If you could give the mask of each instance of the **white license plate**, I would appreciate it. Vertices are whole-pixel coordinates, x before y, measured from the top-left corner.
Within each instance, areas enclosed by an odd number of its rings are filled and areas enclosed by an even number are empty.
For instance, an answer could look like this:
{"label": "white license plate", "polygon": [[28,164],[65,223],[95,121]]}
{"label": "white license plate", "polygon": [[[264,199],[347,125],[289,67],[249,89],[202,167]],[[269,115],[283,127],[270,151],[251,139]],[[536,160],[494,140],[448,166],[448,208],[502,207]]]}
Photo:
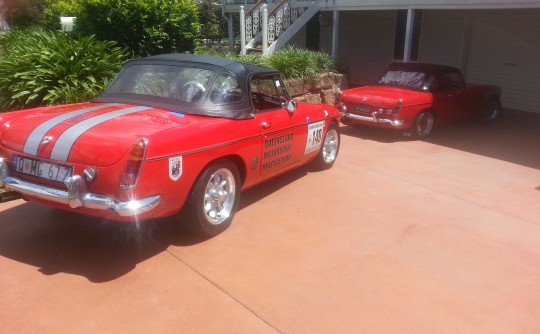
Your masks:
{"label": "white license plate", "polygon": [[359,112],[366,113],[370,112],[370,107],[362,106],[355,106],[354,105],[353,110]]}
{"label": "white license plate", "polygon": [[13,158],[13,169],[17,172],[48,180],[54,181],[63,182],[72,175],[72,167],[60,164],[47,162],[41,160],[24,157],[15,155]]}

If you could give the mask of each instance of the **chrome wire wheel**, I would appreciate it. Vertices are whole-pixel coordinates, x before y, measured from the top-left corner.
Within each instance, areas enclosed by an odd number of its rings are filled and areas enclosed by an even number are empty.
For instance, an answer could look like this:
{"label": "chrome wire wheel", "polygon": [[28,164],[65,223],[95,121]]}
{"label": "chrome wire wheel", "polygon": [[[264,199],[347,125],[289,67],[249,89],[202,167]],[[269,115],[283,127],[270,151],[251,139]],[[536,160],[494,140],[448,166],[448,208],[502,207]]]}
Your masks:
{"label": "chrome wire wheel", "polygon": [[325,163],[330,164],[336,159],[339,146],[339,136],[337,131],[334,127],[330,127],[327,133],[324,140],[322,151],[322,157]]}
{"label": "chrome wire wheel", "polygon": [[230,217],[233,210],[236,199],[236,184],[234,175],[228,168],[220,168],[211,175],[206,186],[204,194],[203,207],[206,218],[209,223],[215,225],[221,224]]}
{"label": "chrome wire wheel", "polygon": [[433,127],[434,119],[433,115],[430,111],[427,111],[420,113],[417,118],[414,125],[414,131],[417,137],[421,138],[424,137],[428,136],[431,132]]}

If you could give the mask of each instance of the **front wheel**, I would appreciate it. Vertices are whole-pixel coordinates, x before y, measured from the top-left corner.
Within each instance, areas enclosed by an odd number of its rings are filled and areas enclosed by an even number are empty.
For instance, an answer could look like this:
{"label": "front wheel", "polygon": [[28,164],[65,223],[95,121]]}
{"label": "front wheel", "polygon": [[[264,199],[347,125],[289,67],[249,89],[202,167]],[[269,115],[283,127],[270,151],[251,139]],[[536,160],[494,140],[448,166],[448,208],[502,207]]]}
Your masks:
{"label": "front wheel", "polygon": [[238,206],[240,195],[240,176],[237,166],[231,162],[227,161],[219,161],[212,164],[206,168],[197,181],[186,203],[186,211],[190,226],[196,233],[211,237],[216,235],[222,232],[230,226]]}
{"label": "front wheel", "polygon": [[339,128],[336,123],[331,123],[326,133],[323,141],[322,146],[314,163],[318,169],[323,170],[331,168],[335,162],[339,151],[340,143],[340,137]]}
{"label": "front wheel", "polygon": [[411,135],[415,138],[423,138],[428,136],[431,132],[433,128],[434,120],[434,114],[430,111],[422,111],[417,117],[411,129]]}

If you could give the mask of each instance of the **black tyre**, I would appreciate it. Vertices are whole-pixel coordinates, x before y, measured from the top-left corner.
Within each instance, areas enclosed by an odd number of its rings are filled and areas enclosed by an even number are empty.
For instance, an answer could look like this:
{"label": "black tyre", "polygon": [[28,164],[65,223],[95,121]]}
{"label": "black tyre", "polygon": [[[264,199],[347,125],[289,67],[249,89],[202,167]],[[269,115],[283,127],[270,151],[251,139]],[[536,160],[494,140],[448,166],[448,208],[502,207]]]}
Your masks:
{"label": "black tyre", "polygon": [[330,169],[336,161],[339,150],[340,144],[340,137],[339,128],[336,123],[331,123],[325,135],[319,152],[317,157],[314,162],[315,167],[320,170]]}
{"label": "black tyre", "polygon": [[231,162],[227,161],[217,161],[206,168],[197,181],[186,203],[185,211],[190,226],[194,232],[210,237],[214,236],[222,232],[230,226],[238,206],[240,195],[240,176],[237,166]]}
{"label": "black tyre", "polygon": [[497,99],[492,99],[489,103],[485,110],[483,111],[482,116],[482,120],[486,122],[492,122],[496,120],[499,116],[501,112],[501,104],[499,100]]}
{"label": "black tyre", "polygon": [[433,112],[429,111],[422,111],[417,117],[410,131],[412,137],[417,139],[427,137],[432,131],[434,123],[434,116]]}

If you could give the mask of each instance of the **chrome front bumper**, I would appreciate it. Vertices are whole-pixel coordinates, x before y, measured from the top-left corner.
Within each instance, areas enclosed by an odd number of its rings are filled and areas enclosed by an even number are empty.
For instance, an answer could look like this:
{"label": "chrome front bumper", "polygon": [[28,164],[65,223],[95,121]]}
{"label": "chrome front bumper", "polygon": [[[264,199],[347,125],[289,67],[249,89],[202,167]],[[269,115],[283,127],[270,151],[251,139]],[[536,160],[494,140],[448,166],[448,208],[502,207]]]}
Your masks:
{"label": "chrome front bumper", "polygon": [[377,112],[373,112],[370,116],[365,116],[354,114],[349,113],[345,113],[345,117],[355,120],[363,121],[367,122],[376,123],[381,123],[388,124],[392,126],[401,126],[405,124],[405,120],[393,120],[381,118],[378,118],[378,114]]}
{"label": "chrome front bumper", "polygon": [[109,210],[116,212],[120,216],[135,216],[149,211],[156,207],[160,201],[161,195],[156,195],[139,200],[123,201],[118,201],[116,198],[87,192],[86,184],[82,177],[78,175],[74,175],[66,180],[67,191],[37,184],[15,177],[9,175],[9,170],[7,164],[4,159],[0,158],[0,188],[4,187],[8,190],[16,191],[21,194],[57,203],[68,205],[73,209],[82,207],[104,211]]}

